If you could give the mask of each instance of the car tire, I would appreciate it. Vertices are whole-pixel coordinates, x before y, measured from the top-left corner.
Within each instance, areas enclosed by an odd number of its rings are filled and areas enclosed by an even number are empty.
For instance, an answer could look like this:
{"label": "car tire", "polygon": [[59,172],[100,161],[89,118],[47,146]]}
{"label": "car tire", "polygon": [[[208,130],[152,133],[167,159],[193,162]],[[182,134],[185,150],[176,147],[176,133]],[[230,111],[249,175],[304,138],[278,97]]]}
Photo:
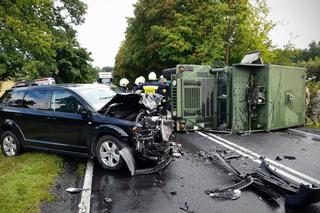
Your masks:
{"label": "car tire", "polygon": [[118,170],[122,169],[125,163],[124,160],[120,154],[119,151],[127,145],[122,142],[118,139],[114,137],[109,135],[104,135],[106,136],[103,136],[97,141],[96,146],[96,157],[102,168],[110,170]]}
{"label": "car tire", "polygon": [[0,140],[1,145],[1,149],[4,156],[9,157],[13,157],[18,155],[21,154],[22,150],[21,144],[20,141],[16,135],[16,134],[11,131],[6,131],[1,134],[1,142]]}

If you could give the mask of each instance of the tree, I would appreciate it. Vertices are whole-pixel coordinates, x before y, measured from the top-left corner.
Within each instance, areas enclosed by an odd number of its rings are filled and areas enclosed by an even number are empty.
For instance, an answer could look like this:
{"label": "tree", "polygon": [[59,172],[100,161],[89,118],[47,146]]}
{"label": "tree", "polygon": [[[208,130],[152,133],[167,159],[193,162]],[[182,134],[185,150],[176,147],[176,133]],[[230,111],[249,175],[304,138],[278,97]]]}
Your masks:
{"label": "tree", "polygon": [[76,40],[76,31],[72,28],[76,25],[82,24],[84,21],[83,17],[86,11],[86,5],[79,0],[18,0],[14,1],[10,0],[2,0],[0,3],[0,78],[3,79],[8,77],[25,78],[34,78],[46,76],[53,76],[65,82],[84,82],[91,81],[94,75],[90,63],[90,53],[85,49],[81,48],[79,44]]}
{"label": "tree", "polygon": [[114,70],[115,76],[133,78],[139,75],[145,75],[151,71],[155,71],[159,74],[162,69],[175,66],[180,63],[211,64],[215,61],[223,61],[227,64],[238,63],[245,53],[252,50],[261,50],[264,56],[267,61],[272,58],[269,50],[271,47],[271,42],[268,37],[268,33],[273,26],[271,22],[265,20],[268,13],[268,9],[264,0],[256,0],[255,4],[251,4],[249,0],[190,0],[186,1],[180,0],[139,0],[135,5],[134,17],[128,20],[128,27],[126,31],[126,39],[122,44],[116,57],[116,62]]}

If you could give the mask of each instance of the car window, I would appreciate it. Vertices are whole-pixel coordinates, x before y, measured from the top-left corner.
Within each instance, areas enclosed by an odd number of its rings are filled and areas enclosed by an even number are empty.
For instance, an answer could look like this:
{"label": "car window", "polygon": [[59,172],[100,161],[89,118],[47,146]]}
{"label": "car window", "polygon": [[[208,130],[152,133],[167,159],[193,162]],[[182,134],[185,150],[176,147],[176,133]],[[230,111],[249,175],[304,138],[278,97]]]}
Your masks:
{"label": "car window", "polygon": [[101,87],[102,86],[95,88],[87,88],[78,90],[77,93],[91,106],[97,111],[100,109],[114,97],[116,93],[109,88],[110,87],[105,86]]}
{"label": "car window", "polygon": [[28,108],[40,110],[48,110],[49,92],[48,90],[33,90],[35,91],[31,91],[27,92],[24,98],[23,105],[23,107]]}
{"label": "car window", "polygon": [[78,113],[79,110],[81,105],[80,103],[75,96],[71,93],[67,91],[59,90],[57,90],[52,92],[51,103],[51,108],[53,111],[69,113]]}
{"label": "car window", "polygon": [[17,107],[21,107],[23,102],[23,98],[25,94],[25,92],[23,91],[9,91],[8,93],[7,91],[1,99],[1,104],[6,106]]}

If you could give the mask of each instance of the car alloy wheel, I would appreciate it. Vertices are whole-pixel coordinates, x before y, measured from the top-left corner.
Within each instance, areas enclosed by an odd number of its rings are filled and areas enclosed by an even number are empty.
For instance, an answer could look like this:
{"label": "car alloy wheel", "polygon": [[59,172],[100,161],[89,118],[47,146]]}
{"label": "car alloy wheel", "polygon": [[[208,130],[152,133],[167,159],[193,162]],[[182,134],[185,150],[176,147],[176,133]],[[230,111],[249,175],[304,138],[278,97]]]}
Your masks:
{"label": "car alloy wheel", "polygon": [[15,156],[17,153],[17,144],[15,140],[11,135],[8,135],[4,137],[3,142],[3,149],[6,155],[9,156]]}
{"label": "car alloy wheel", "polygon": [[110,141],[106,141],[104,142],[103,142],[100,148],[100,156],[102,161],[106,166],[111,167],[116,167],[119,163],[120,159],[120,155],[119,150],[117,146],[114,142]]}

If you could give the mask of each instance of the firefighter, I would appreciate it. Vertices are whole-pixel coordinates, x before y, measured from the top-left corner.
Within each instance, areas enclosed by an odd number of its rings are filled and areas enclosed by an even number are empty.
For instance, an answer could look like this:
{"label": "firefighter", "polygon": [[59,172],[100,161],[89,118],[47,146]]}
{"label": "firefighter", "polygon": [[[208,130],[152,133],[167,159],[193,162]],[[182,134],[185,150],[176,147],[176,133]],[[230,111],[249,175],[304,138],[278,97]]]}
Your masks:
{"label": "firefighter", "polygon": [[134,84],[132,89],[134,93],[135,92],[140,92],[143,90],[139,90],[138,87],[143,84],[145,83],[145,78],[142,76],[138,76],[140,77],[137,77]]}
{"label": "firefighter", "polygon": [[166,77],[165,79],[163,75],[162,74],[159,78],[159,82],[162,86],[161,85],[161,90],[160,92],[162,96],[163,94],[164,98],[165,103],[166,101],[167,109],[171,108],[169,107],[170,95],[170,88],[168,84],[167,83]]}
{"label": "firefighter", "polygon": [[129,80],[125,78],[122,78],[119,83],[119,91],[121,92],[125,92],[123,93],[128,92],[128,87],[127,87],[129,83]]}
{"label": "firefighter", "polygon": [[152,72],[150,72],[148,76],[148,79],[149,81],[142,84],[137,87],[137,90],[143,90],[144,93],[149,94],[162,94],[160,93],[162,85],[161,84],[157,82],[157,78],[156,73]]}

